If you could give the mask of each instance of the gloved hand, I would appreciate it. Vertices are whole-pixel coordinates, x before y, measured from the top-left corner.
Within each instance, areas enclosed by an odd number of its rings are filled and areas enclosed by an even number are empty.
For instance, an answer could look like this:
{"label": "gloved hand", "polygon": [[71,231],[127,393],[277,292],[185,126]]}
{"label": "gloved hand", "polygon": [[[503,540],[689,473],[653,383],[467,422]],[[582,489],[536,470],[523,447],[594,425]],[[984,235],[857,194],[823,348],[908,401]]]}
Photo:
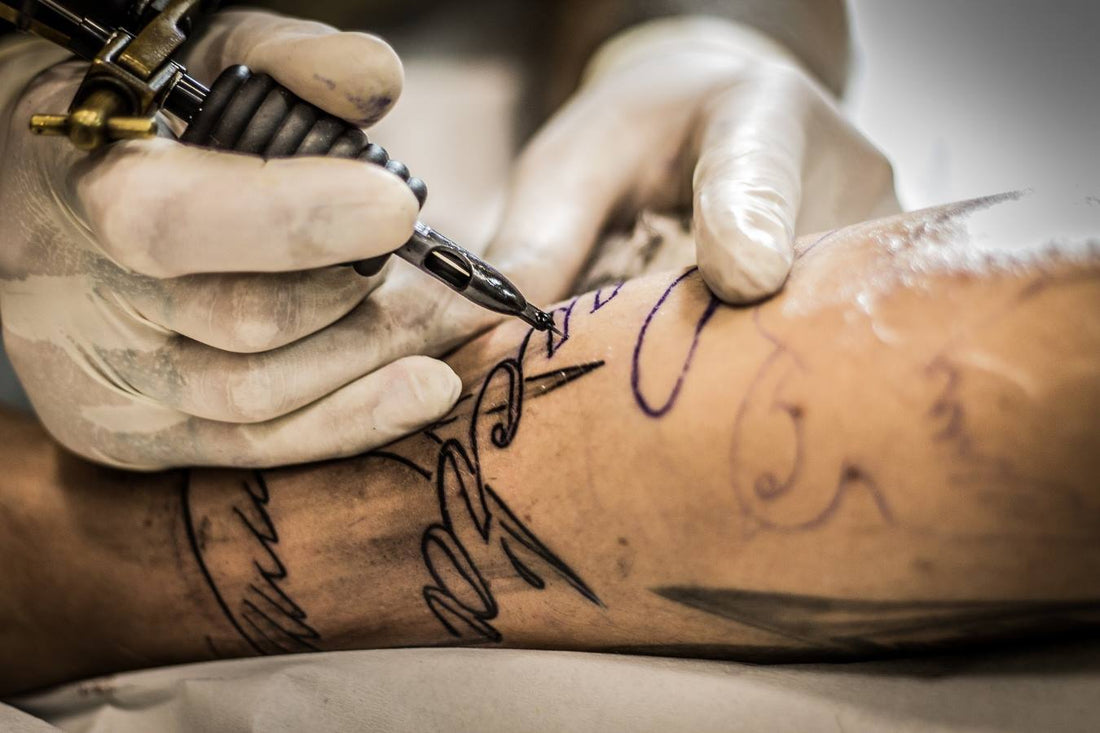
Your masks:
{"label": "gloved hand", "polygon": [[[417,355],[444,347],[414,328],[404,332],[403,314],[385,311],[369,296],[385,275],[367,279],[339,264],[394,250],[409,237],[418,209],[414,196],[399,178],[372,164],[323,158],[272,160],[200,150],[165,139],[119,143],[89,157],[63,140],[33,138],[25,127],[31,113],[66,110],[85,67],[72,61],[51,67],[12,94],[14,75],[57,60],[37,42],[20,39],[0,48],[0,255],[0,308],[7,350],[42,422],[70,450],[103,463],[140,470],[183,465],[267,466],[353,454],[389,441],[447,413],[459,394],[460,381],[444,363]],[[191,72],[208,83],[227,65],[241,62],[270,73],[303,98],[358,124],[368,125],[386,112],[401,90],[403,71],[394,51],[378,38],[263,14],[222,13],[192,52]]]}
{"label": "gloved hand", "polygon": [[564,267],[531,294],[543,298],[560,296],[560,286],[576,277],[599,233],[611,219],[634,219],[642,209],[669,210],[692,205],[698,264],[707,283],[720,298],[733,303],[754,301],[780,289],[792,267],[794,237],[897,211],[891,167],[882,154],[845,121],[831,96],[782,46],[754,30],[721,19],[685,18],[653,21],[610,40],[594,57],[581,88],[532,140],[520,158],[498,240],[524,243],[527,269],[533,272],[550,253],[570,251],[570,258],[558,256]]}

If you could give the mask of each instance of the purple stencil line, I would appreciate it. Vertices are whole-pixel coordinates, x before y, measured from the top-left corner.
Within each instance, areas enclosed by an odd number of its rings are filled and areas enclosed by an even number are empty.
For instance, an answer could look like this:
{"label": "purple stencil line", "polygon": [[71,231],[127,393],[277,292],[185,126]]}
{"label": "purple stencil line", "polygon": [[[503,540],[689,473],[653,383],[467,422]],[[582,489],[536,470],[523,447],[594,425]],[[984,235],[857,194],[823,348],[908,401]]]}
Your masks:
{"label": "purple stencil line", "polygon": [[664,403],[659,407],[653,407],[641,389],[641,352],[647,331],[654,317],[660,310],[673,291],[687,278],[696,272],[698,268],[691,268],[678,277],[666,290],[646,317],[639,333],[633,352],[631,380],[632,390],[637,403],[644,413],[650,417],[659,418],[668,413],[675,404],[687,373],[690,368],[703,329],[716,311],[721,302],[712,295],[705,310],[695,326],[692,343],[675,384]]}

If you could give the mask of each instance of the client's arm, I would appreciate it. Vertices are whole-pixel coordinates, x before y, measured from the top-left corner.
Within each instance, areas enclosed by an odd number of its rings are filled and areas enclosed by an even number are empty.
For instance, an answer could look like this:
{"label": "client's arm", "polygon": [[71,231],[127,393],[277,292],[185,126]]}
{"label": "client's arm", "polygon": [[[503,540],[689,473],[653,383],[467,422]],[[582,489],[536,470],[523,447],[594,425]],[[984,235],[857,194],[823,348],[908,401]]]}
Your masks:
{"label": "client's arm", "polygon": [[1100,263],[1094,247],[1000,251],[976,240],[976,226],[1027,204],[1010,198],[969,203],[850,228],[804,242],[785,294],[746,310],[719,306],[693,272],[652,276],[578,297],[556,311],[561,337],[549,338],[509,323],[460,350],[451,361],[466,379],[467,394],[444,422],[378,452],[351,460],[271,471],[197,471],[152,476],[117,473],[66,458],[39,431],[10,419],[0,435],[7,452],[0,507],[0,653],[4,691],[108,671],[214,657],[360,647],[489,643],[544,648],[639,650],[761,660],[857,656],[1077,628],[1100,621]]}

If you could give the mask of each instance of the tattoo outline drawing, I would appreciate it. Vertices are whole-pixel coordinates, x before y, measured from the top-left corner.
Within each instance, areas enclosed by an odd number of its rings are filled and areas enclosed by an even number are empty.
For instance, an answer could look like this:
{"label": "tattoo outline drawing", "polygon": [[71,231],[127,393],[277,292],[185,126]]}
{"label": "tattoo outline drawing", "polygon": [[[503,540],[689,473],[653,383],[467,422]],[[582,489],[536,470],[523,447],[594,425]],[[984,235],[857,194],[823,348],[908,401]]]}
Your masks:
{"label": "tattoo outline drawing", "polygon": [[684,272],[669,285],[646,316],[638,334],[632,356],[631,375],[631,387],[637,404],[644,414],[652,418],[660,418],[667,414],[675,405],[695,355],[702,332],[717,310],[721,302],[711,293],[701,314],[695,324],[692,340],[683,361],[678,375],[664,402],[657,407],[653,406],[642,387],[643,351],[647,334],[651,325],[674,291],[698,271],[698,267],[692,267]]}
{"label": "tattoo outline drawing", "polygon": [[[785,532],[809,530],[820,527],[838,512],[846,497],[854,490],[862,490],[871,500],[879,516],[887,523],[894,523],[894,513],[874,477],[856,460],[842,454],[810,455],[807,422],[806,408],[785,394],[788,386],[796,383],[809,368],[781,339],[767,330],[761,322],[759,308],[753,308],[753,322],[761,336],[773,345],[773,349],[753,376],[735,413],[730,451],[731,480],[742,513],[761,529]],[[763,423],[780,415],[789,423],[792,452],[785,476],[766,470],[751,476],[746,474],[746,467],[753,464],[747,442]],[[806,470],[811,461],[817,464],[817,470]]]}

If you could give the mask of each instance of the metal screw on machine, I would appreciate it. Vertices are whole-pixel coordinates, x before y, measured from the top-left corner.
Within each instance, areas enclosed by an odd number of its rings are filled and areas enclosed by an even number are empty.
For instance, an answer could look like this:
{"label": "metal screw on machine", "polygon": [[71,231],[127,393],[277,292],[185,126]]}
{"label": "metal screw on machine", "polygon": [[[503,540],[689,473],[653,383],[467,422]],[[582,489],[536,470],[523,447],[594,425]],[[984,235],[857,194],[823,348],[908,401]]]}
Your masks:
{"label": "metal screw on machine", "polygon": [[[113,141],[156,136],[158,129],[155,115],[172,89],[185,75],[184,68],[170,58],[187,39],[183,29],[200,6],[202,0],[172,0],[135,36],[122,29],[108,30],[89,19],[74,13],[55,0],[37,0],[55,18],[70,25],[69,32],[56,34],[49,40],[70,39],[76,45],[98,48],[67,115],[39,114],[31,117],[30,128],[35,134],[67,136],[80,149],[93,150]],[[27,24],[32,32],[37,28],[32,18]]]}
{"label": "metal screw on machine", "polygon": [[156,136],[160,127],[154,117],[137,117],[119,115],[119,95],[108,92],[92,92],[82,106],[65,115],[38,114],[31,117],[31,132],[41,135],[69,137],[72,143],[80,149],[91,151],[109,142],[128,139],[142,139]]}

